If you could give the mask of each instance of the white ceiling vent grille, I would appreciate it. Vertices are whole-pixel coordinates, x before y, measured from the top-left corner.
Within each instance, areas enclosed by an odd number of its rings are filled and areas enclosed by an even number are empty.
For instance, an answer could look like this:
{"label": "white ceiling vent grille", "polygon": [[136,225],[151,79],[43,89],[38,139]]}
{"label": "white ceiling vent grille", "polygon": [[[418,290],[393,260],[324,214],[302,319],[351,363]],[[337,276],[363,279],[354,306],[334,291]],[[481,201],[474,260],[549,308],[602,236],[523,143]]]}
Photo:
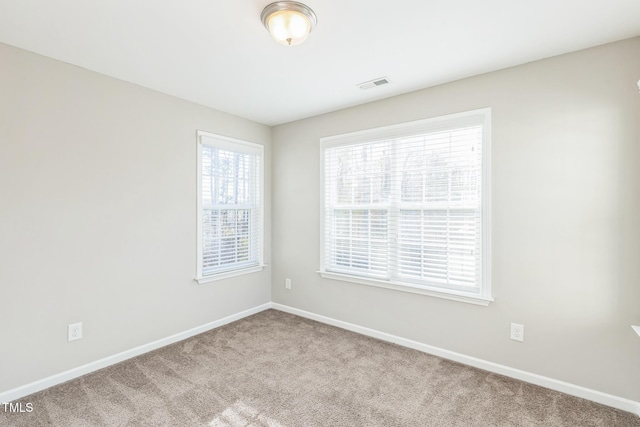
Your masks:
{"label": "white ceiling vent grille", "polygon": [[361,89],[369,89],[380,86],[388,84],[391,82],[387,77],[381,77],[373,80],[358,84],[357,86]]}

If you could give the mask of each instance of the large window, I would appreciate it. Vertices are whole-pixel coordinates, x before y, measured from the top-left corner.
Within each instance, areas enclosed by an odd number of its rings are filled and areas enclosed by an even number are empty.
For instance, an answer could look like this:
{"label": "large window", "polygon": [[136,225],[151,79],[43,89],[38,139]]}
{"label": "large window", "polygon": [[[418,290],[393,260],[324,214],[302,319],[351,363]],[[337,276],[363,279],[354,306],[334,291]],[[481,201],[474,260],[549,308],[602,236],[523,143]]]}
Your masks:
{"label": "large window", "polygon": [[321,274],[325,277],[438,296],[486,305],[490,300],[490,176],[490,108],[321,139],[323,185]]}
{"label": "large window", "polygon": [[259,270],[262,268],[263,217],[263,147],[260,145],[199,131],[197,134],[198,144],[198,230],[197,279],[200,283]]}

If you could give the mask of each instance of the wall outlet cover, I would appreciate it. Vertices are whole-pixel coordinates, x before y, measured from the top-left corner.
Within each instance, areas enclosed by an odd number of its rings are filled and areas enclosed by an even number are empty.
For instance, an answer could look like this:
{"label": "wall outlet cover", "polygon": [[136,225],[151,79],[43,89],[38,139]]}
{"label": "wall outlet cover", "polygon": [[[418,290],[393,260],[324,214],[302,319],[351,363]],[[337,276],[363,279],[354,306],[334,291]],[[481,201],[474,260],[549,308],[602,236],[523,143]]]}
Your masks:
{"label": "wall outlet cover", "polygon": [[513,340],[523,342],[524,340],[524,325],[515,323],[511,323],[511,331],[510,338]]}
{"label": "wall outlet cover", "polygon": [[82,337],[82,322],[78,322],[80,323],[69,324],[68,327],[68,340],[69,342],[81,339]]}

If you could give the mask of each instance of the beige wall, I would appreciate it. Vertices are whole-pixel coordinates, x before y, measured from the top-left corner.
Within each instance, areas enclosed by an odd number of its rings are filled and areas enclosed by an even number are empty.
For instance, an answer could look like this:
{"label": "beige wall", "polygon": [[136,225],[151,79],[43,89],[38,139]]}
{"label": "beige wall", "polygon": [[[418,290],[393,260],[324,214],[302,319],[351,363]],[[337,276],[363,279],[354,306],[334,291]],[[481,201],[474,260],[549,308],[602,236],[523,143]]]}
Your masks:
{"label": "beige wall", "polygon": [[[194,282],[196,263],[196,129],[200,129],[266,145],[266,262],[270,264],[270,128],[2,44],[0,48],[0,392],[160,339],[270,301],[270,270],[201,286]],[[67,324],[81,321],[84,325],[84,339],[69,344],[66,339]]]}
{"label": "beige wall", "polygon": [[[640,322],[640,96],[635,82],[640,78],[640,38],[560,56],[280,126],[273,129],[273,301],[450,350],[637,401],[640,400],[640,340],[629,326]],[[332,135],[474,109],[492,106],[492,191],[493,295],[496,301],[487,307],[319,278],[319,262],[319,138]],[[525,343],[509,340],[509,322],[525,324]],[[284,290],[285,276],[292,279],[293,290]]]}

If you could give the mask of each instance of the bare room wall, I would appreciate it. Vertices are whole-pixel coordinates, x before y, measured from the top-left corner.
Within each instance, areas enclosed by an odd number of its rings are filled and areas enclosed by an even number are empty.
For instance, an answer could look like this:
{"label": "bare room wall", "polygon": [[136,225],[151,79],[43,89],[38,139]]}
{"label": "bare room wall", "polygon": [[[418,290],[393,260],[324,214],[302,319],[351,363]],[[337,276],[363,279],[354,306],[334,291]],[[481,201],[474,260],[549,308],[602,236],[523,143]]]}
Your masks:
{"label": "bare room wall", "polygon": [[[640,38],[633,39],[559,56],[275,127],[273,131],[273,301],[297,308],[551,378],[637,401],[640,397],[640,339],[629,326],[640,323],[640,131],[640,96],[636,83],[640,77]],[[323,137],[485,107],[492,107],[492,243],[493,303],[486,307],[322,278],[319,274],[319,139]],[[525,343],[509,340],[509,322],[525,324]],[[285,278],[292,279],[292,290],[285,290]]]}
{"label": "bare room wall", "polygon": [[[266,183],[266,263],[270,264],[270,127],[213,110],[9,46],[0,44],[0,350],[0,393],[58,373],[228,316],[270,301],[270,270],[199,286],[194,280],[196,265],[196,129],[200,129],[265,145]],[[83,321],[84,339],[67,343],[67,324]]]}

